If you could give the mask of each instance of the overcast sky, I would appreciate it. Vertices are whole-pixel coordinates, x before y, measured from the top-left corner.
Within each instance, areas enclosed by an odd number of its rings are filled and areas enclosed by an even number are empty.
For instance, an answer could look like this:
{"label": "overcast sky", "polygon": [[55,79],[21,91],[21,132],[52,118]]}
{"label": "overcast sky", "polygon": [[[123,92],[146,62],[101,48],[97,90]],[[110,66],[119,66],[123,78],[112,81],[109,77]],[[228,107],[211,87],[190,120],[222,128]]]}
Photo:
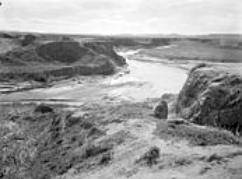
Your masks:
{"label": "overcast sky", "polygon": [[242,0],[0,0],[3,4],[0,7],[0,30],[15,30],[26,31],[55,32],[60,33],[64,32],[73,33],[91,33],[112,34],[133,33],[137,34],[144,33],[163,33],[168,34],[172,33],[193,34],[216,33],[242,33]]}

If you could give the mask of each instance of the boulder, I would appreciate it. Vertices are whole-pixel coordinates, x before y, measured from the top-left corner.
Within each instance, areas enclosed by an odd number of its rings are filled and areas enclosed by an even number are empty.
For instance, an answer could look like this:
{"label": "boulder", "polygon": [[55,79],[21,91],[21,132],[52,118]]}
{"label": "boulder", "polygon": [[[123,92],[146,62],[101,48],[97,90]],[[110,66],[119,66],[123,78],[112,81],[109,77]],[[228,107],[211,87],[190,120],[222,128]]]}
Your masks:
{"label": "boulder", "polygon": [[199,65],[201,66],[196,67],[191,70],[187,80],[178,97],[176,105],[176,113],[181,117],[195,123],[203,125],[208,125],[227,129],[231,131],[235,134],[238,134],[242,125],[242,77],[238,74],[234,74],[225,70],[204,65]]}
{"label": "boulder", "polygon": [[180,125],[183,124],[189,124],[187,121],[181,118],[171,118],[167,120],[168,124]]}
{"label": "boulder", "polygon": [[42,104],[38,106],[37,106],[34,111],[36,113],[50,113],[54,111],[53,108],[50,107],[46,105]]}
{"label": "boulder", "polygon": [[154,112],[155,117],[159,118],[160,119],[167,119],[168,117],[168,105],[166,101],[162,101],[155,107]]}
{"label": "boulder", "polygon": [[152,147],[137,160],[136,159],[136,163],[145,164],[151,167],[153,165],[157,164],[158,160],[160,157],[160,149],[156,146],[154,146]]}

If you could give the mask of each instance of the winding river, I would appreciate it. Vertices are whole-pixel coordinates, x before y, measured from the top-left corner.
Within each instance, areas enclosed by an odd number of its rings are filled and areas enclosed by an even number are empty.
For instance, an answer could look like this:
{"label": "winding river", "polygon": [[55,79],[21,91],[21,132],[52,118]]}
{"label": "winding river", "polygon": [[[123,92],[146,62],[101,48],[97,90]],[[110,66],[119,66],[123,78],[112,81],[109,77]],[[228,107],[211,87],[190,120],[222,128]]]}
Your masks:
{"label": "winding river", "polygon": [[157,63],[154,63],[154,58],[152,58],[152,61],[147,60],[145,61],[141,61],[137,60],[139,54],[139,50],[130,50],[128,51],[118,53],[127,59],[129,73],[123,75],[117,78],[111,78],[105,82],[110,86],[117,87],[112,89],[109,93],[114,96],[118,96],[122,98],[141,101],[150,98],[156,98],[160,96],[165,93],[178,93],[182,87],[187,77],[186,70],[176,67],[167,65],[163,63],[159,63],[160,59],[157,59]]}
{"label": "winding river", "polygon": [[20,92],[2,95],[0,95],[0,102],[12,102],[16,101],[27,102],[46,102],[78,104],[86,102],[104,100],[114,101],[117,100],[123,100],[142,101],[148,98],[156,98],[165,93],[178,93],[187,78],[187,71],[181,68],[174,66],[170,66],[163,63],[159,63],[160,59],[156,59],[158,63],[154,63],[154,58],[151,63],[149,60],[143,61],[137,60],[140,50],[125,50],[117,52],[127,59],[128,67],[117,74],[107,77],[82,77],[60,82],[49,88],[43,88]]}

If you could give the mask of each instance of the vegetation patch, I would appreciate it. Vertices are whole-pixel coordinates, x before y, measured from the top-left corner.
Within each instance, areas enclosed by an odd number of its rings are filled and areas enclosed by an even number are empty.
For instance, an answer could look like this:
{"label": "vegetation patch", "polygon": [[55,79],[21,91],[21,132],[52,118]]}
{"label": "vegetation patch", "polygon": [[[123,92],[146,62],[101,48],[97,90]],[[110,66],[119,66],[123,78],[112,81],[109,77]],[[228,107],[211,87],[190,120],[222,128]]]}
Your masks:
{"label": "vegetation patch", "polygon": [[[49,112],[43,111],[43,104],[40,111],[40,105],[36,109],[31,108],[28,110],[22,111],[18,113],[10,113],[7,115],[1,115],[0,150],[0,176],[4,178],[50,178],[54,176],[61,175],[67,172],[71,168],[91,160],[95,161],[92,165],[108,164],[112,157],[110,154],[113,145],[109,145],[105,142],[94,142],[99,138],[105,135],[105,132],[98,128],[95,123],[86,118],[79,117],[77,118],[72,117],[71,113],[58,110],[53,110]],[[87,126],[87,120],[89,123]],[[97,159],[92,159],[97,157]]]}
{"label": "vegetation patch", "polygon": [[211,128],[192,125],[183,124],[177,125],[173,123],[170,124],[164,121],[160,121],[157,126],[156,132],[155,132],[160,138],[168,140],[174,139],[177,140],[185,140],[189,141],[190,144],[195,145],[205,146],[212,145],[224,144],[226,145],[235,144],[239,144],[241,143],[238,138],[228,131],[216,129],[217,128]]}
{"label": "vegetation patch", "polygon": [[147,165],[151,167],[153,165],[157,164],[157,161],[160,157],[160,149],[158,147],[154,146],[155,147],[152,147],[142,156],[137,160],[136,159],[136,163],[139,163]]}
{"label": "vegetation patch", "polygon": [[[69,40],[59,40],[44,42],[37,37],[28,35],[23,37],[23,43],[17,47],[9,50],[10,51],[0,53],[0,59],[1,69],[0,81],[26,81],[31,80],[46,83],[55,79],[56,80],[63,76],[69,78],[78,75],[108,75],[112,74],[116,71],[116,67],[120,67],[126,64],[125,59],[116,53],[112,44],[101,42],[86,42],[82,44],[77,41],[71,39]],[[16,43],[14,40],[12,43]]]}

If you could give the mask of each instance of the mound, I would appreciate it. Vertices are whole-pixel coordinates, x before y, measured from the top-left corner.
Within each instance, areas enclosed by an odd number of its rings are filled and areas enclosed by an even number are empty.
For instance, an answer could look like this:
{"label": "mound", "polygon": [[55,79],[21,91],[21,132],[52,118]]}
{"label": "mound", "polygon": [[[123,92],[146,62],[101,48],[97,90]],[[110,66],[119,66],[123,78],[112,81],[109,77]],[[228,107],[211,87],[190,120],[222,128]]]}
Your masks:
{"label": "mound", "polygon": [[239,134],[242,124],[242,96],[241,92],[242,86],[242,79],[240,75],[233,74],[220,70],[205,66],[206,65],[200,65],[200,67],[196,67],[192,69],[186,82],[178,97],[176,108],[176,112],[182,117],[198,124],[220,127],[227,129],[233,132]]}
{"label": "mound", "polygon": [[42,45],[37,48],[36,49],[37,54],[41,57],[49,61],[57,61],[67,63],[72,63],[77,61],[85,55],[87,54],[88,50],[87,48],[81,47],[79,43],[78,42],[74,42],[65,41],[61,42],[53,42]]}

